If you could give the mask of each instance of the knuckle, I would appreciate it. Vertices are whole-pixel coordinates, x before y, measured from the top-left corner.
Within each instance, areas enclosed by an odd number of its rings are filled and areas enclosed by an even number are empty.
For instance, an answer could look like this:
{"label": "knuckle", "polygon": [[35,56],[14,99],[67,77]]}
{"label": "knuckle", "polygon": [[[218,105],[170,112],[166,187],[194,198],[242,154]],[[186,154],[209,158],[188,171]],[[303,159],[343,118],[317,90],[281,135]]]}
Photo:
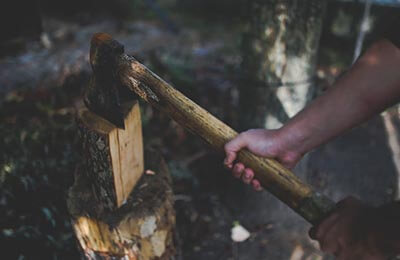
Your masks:
{"label": "knuckle", "polygon": [[252,179],[253,175],[252,171],[248,168],[245,169],[246,177],[250,179],[251,177]]}
{"label": "knuckle", "polygon": [[251,134],[253,133],[257,130],[254,129],[250,129],[244,132],[242,133]]}
{"label": "knuckle", "polygon": [[241,140],[245,140],[248,134],[248,131],[246,131],[241,133],[235,138]]}
{"label": "knuckle", "polygon": [[234,167],[234,171],[239,172],[241,172],[243,169],[243,165],[239,163],[236,163]]}
{"label": "knuckle", "polygon": [[224,149],[227,153],[229,149],[228,150],[229,146],[228,145],[229,143],[230,142],[224,144]]}
{"label": "knuckle", "polygon": [[250,129],[246,131],[245,131],[240,134],[243,139],[243,140],[247,140],[248,137],[254,134],[256,130],[254,129]]}
{"label": "knuckle", "polygon": [[227,153],[231,152],[231,141],[227,142],[224,146],[224,149]]}

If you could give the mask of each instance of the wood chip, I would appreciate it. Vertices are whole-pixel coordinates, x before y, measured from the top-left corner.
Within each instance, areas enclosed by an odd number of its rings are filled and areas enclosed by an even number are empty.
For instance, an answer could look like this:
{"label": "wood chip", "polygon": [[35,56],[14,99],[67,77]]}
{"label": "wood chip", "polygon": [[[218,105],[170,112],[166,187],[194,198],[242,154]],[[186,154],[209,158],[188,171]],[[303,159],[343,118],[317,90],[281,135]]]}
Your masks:
{"label": "wood chip", "polygon": [[148,186],[148,183],[146,183],[142,184],[139,188],[140,189],[144,188]]}
{"label": "wood chip", "polygon": [[250,237],[250,232],[245,229],[244,227],[239,224],[236,224],[231,230],[231,239],[235,242],[242,242],[246,240]]}
{"label": "wood chip", "polygon": [[299,260],[303,259],[304,254],[304,250],[303,249],[300,245],[296,245],[291,255],[290,260]]}
{"label": "wood chip", "polygon": [[153,171],[154,170],[148,169],[144,172],[147,174],[150,175],[154,175],[157,173]]}

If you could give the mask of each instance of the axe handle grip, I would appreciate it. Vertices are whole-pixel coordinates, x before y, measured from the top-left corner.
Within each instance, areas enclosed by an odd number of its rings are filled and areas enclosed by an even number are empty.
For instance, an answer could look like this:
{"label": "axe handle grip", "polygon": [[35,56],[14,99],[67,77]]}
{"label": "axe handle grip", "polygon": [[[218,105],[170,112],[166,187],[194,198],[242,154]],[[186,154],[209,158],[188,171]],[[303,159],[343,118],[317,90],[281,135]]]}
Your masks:
{"label": "axe handle grip", "polygon": [[[209,145],[220,152],[224,152],[224,144],[236,136],[237,132],[202,108],[163,80],[158,76],[132,57],[124,54],[120,56],[120,61],[118,67],[119,78],[123,84],[135,92],[149,103],[158,109],[164,112],[177,122],[205,140]],[[307,184],[303,182],[289,170],[273,159],[264,158],[257,156],[246,150],[243,150],[238,153],[238,160],[254,170],[256,179],[258,179],[263,187],[273,194],[279,199],[285,203],[312,224],[316,224],[330,213],[336,204],[328,198],[316,192]]]}

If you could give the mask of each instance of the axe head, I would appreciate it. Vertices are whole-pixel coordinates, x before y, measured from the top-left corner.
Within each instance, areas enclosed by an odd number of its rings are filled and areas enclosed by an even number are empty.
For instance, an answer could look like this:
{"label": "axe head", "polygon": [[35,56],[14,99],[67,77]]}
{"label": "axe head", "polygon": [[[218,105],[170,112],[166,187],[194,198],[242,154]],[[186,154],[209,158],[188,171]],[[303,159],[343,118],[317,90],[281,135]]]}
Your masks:
{"label": "axe head", "polygon": [[124,129],[124,116],[120,104],[118,91],[120,83],[115,72],[117,65],[118,58],[124,53],[124,46],[112,39],[110,35],[103,33],[96,33],[92,38],[90,52],[90,62],[93,72],[89,85],[86,87],[84,95],[84,101],[88,109],[109,121],[118,127]]}

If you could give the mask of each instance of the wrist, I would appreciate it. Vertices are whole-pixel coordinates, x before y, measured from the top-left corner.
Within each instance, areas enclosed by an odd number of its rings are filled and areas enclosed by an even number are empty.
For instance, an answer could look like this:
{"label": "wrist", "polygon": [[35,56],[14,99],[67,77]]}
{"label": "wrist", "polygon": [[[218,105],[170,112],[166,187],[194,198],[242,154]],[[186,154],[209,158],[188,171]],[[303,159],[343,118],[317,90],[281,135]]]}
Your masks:
{"label": "wrist", "polygon": [[309,136],[305,130],[305,129],[294,125],[294,126],[288,124],[286,125],[285,125],[281,128],[279,130],[280,139],[282,143],[282,148],[284,151],[288,151],[288,153],[295,154],[301,156],[310,151],[311,150],[308,146],[309,140]]}

